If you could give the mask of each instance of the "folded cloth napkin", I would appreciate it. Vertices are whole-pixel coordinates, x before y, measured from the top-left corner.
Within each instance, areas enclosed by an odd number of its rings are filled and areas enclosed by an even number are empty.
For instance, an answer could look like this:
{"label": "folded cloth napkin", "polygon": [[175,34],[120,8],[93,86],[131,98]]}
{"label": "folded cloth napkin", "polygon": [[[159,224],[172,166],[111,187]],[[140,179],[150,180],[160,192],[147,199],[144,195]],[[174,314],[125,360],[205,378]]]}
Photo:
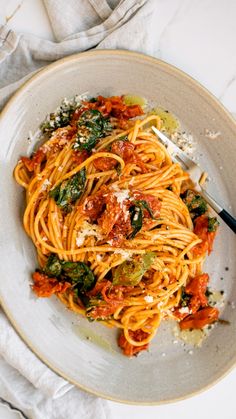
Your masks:
{"label": "folded cloth napkin", "polygon": [[[128,49],[132,44],[131,48],[151,54],[155,43],[155,36],[152,29],[156,27],[155,20],[156,0],[44,0],[45,5],[54,33],[57,42],[45,40],[32,35],[17,34],[5,25],[0,28],[0,108],[18,87],[37,70],[51,62],[68,55],[95,47],[112,49],[119,48]],[[58,376],[42,363],[30,350],[18,336],[2,312],[0,310],[0,397],[7,400],[23,411],[26,416],[35,419],[106,419],[110,417],[109,409],[106,401],[85,393],[71,385]]]}
{"label": "folded cloth napkin", "polygon": [[66,418],[71,419],[79,418],[93,419],[97,418],[106,419],[110,418],[110,413],[106,401],[99,399],[81,391],[73,386],[53,372],[37,358],[19,337],[8,321],[2,311],[0,313],[0,397],[8,401],[25,413],[26,417],[41,419],[62,419]]}
{"label": "folded cloth napkin", "polygon": [[[0,106],[4,104],[11,94],[35,71],[51,62],[68,55],[95,47],[106,48],[117,48],[118,36],[114,34],[120,28],[124,34],[131,24],[132,30],[126,40],[126,49],[131,43],[131,38],[136,37],[137,28],[142,28],[141,22],[146,13],[151,13],[148,9],[146,12],[143,8],[144,4],[154,3],[154,0],[114,0],[110,1],[102,0],[44,0],[55,36],[60,42],[54,42],[42,39],[32,35],[20,34],[16,34],[5,25],[0,30]],[[109,42],[109,35],[114,35],[111,42]],[[141,35],[145,38],[145,33]],[[138,46],[142,49],[141,45]]]}
{"label": "folded cloth napkin", "polygon": [[[49,63],[66,56],[93,48],[108,49],[130,49],[158,57],[160,53],[160,45],[163,34],[183,2],[179,0],[133,0],[44,0],[55,38],[59,42],[54,42],[31,35],[25,34],[17,34],[6,25],[0,27],[0,110],[15,90],[36,71]],[[160,20],[159,15],[162,15]]]}
{"label": "folded cloth napkin", "polygon": [[[57,398],[63,395],[73,387],[73,386],[66,381],[55,374],[32,353],[16,333],[3,313],[4,312],[0,312],[0,351],[1,355],[7,363],[19,371],[27,380],[35,386],[33,387],[40,389],[45,396]],[[34,368],[31,368],[33,364]]]}

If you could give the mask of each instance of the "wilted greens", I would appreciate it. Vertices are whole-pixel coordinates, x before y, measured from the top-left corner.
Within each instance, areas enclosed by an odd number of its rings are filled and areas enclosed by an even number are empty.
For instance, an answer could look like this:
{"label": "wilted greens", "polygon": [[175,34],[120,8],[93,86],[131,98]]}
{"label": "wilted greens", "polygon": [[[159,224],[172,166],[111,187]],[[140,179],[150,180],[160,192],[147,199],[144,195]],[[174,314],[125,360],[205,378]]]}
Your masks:
{"label": "wilted greens", "polygon": [[191,190],[187,190],[183,196],[183,200],[188,208],[191,218],[193,219],[207,212],[207,204],[206,202],[201,195],[198,194]]}
{"label": "wilted greens", "polygon": [[124,262],[116,268],[114,269],[113,276],[113,285],[120,285],[133,286],[138,285],[146,271],[150,268],[156,256],[155,252],[147,252],[147,253],[131,260],[128,260]]}
{"label": "wilted greens", "polygon": [[155,218],[151,209],[148,203],[144,200],[136,200],[133,205],[129,208],[131,225],[133,229],[132,233],[128,236],[129,239],[133,239],[140,230],[141,230],[143,222],[143,210],[147,210],[152,219],[156,219]]}
{"label": "wilted greens", "polygon": [[83,193],[86,181],[86,174],[85,169],[83,169],[77,173],[69,179],[65,180],[49,192],[49,196],[53,198],[58,206],[66,213],[70,212],[72,209],[72,205]]}
{"label": "wilted greens", "polygon": [[77,138],[74,144],[74,148],[77,150],[86,150],[90,152],[95,146],[99,138],[101,138],[109,133],[113,129],[108,119],[105,119],[100,111],[91,109],[83,112],[78,121],[77,124],[78,125]]}
{"label": "wilted greens", "polygon": [[215,232],[217,229],[219,225],[219,223],[216,217],[208,217],[208,231],[211,232]]}
{"label": "wilted greens", "polygon": [[56,254],[51,254],[48,259],[45,267],[44,271],[47,275],[51,277],[55,277],[63,281],[71,282],[75,289],[82,293],[86,292],[92,289],[95,284],[96,280],[94,274],[86,263],[82,262],[72,262],[68,261],[60,260]]}
{"label": "wilted greens", "polygon": [[63,100],[60,106],[54,113],[50,113],[48,117],[46,119],[41,125],[41,130],[46,133],[51,133],[57,129],[69,125],[70,123],[71,118],[75,110],[78,106],[78,103],[76,102],[76,98],[75,98],[71,100],[64,99],[66,100]]}

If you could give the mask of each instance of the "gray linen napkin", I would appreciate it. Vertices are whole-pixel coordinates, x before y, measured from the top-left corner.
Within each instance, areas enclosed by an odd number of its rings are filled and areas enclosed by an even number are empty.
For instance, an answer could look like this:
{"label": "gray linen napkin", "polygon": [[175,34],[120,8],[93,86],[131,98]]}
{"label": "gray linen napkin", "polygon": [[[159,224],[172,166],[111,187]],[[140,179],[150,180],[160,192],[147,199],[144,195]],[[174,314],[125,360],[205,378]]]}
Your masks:
{"label": "gray linen napkin", "polygon": [[[108,1],[104,0],[44,0],[56,39],[61,42],[54,42],[38,38],[34,35],[18,34],[14,33],[7,25],[0,27],[0,108],[4,105],[13,92],[38,69],[48,64],[65,56],[90,49],[94,47],[103,48],[117,48],[117,45],[120,36],[119,27],[123,33],[127,32],[126,49],[130,44],[135,34],[134,30],[136,21],[136,28],[140,26],[145,14],[151,12],[143,7],[146,3],[153,3],[153,0],[112,0]],[[138,48],[142,50],[142,41]],[[109,39],[112,34],[111,42]]]}

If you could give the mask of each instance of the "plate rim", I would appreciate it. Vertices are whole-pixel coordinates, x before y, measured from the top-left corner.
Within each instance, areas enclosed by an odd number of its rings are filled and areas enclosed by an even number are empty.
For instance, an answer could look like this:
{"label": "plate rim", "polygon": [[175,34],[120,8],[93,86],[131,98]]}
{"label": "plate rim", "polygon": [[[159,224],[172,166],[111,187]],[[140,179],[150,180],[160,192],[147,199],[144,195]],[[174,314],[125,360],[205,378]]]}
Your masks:
{"label": "plate rim", "polygon": [[[182,70],[173,65],[166,62],[158,58],[152,57],[146,54],[128,50],[102,49],[87,51],[74,54],[68,56],[60,59],[44,67],[36,72],[17,89],[7,102],[0,113],[0,124],[11,107],[18,98],[24,93],[25,89],[46,73],[53,71],[65,63],[77,61],[83,58],[99,55],[110,55],[127,56],[131,58],[138,58],[163,68],[168,72],[176,75],[188,81],[194,89],[200,91],[203,95],[208,97],[213,107],[217,107],[224,115],[232,125],[232,127],[236,132],[236,121],[231,114],[225,107],[208,89],[195,79]],[[17,323],[13,318],[0,295],[0,305],[17,334],[24,342],[29,349],[49,368],[55,373],[76,387],[90,394],[111,401],[132,405],[155,406],[173,403],[185,400],[202,393],[215,385],[227,376],[236,366],[236,359],[230,366],[226,366],[221,374],[211,382],[202,387],[182,396],[171,398],[167,400],[153,401],[146,402],[142,401],[120,399],[92,389],[69,377],[59,369],[51,365],[49,361],[38,351],[30,341]]]}

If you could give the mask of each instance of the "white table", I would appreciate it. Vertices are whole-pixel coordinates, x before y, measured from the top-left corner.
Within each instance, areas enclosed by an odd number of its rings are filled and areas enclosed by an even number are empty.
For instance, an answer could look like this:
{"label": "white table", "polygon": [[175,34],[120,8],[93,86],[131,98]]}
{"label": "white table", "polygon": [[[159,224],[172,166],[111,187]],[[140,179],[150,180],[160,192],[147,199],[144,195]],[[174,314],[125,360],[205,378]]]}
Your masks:
{"label": "white table", "polygon": [[[222,102],[232,113],[236,113],[236,0],[157,0],[157,5],[160,9],[160,22],[166,22],[160,33],[159,39],[156,39],[158,53],[159,57],[187,72],[200,82],[219,98]],[[236,369],[212,388],[199,395],[183,401],[167,405],[157,406],[132,406],[109,402],[114,419],[132,419],[173,419],[212,419],[236,419],[235,391],[236,387]],[[42,0],[24,0],[22,5],[8,24],[13,30],[30,33],[53,40],[54,38],[50,23],[43,5]],[[5,22],[5,17],[10,15],[17,5],[22,3],[22,0],[0,0],[0,23]],[[0,406],[0,418],[4,419],[13,418],[13,413]]]}

